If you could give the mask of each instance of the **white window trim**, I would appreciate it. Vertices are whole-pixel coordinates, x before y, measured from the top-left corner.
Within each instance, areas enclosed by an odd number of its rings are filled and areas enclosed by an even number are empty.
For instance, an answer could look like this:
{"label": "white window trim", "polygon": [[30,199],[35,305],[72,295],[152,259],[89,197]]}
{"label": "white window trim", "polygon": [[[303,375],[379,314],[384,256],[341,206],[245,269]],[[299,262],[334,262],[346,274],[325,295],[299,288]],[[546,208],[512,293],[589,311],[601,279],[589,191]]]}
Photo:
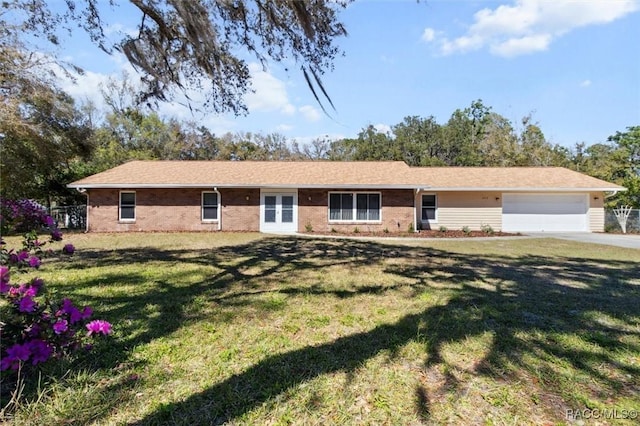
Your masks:
{"label": "white window trim", "polygon": [[[124,191],[119,191],[118,207],[118,211],[119,221],[122,222],[135,222],[137,217],[137,195],[136,191],[126,190],[122,190]],[[134,217],[132,218],[122,218],[122,194],[124,194],[125,193],[133,193],[135,198],[135,201],[133,205],[134,211]],[[127,207],[131,207],[128,204]]]}
{"label": "white window trim", "polygon": [[[343,224],[358,223],[358,224],[365,223],[377,224],[382,223],[382,192],[378,191],[329,191],[328,196],[327,203],[327,215],[329,223]],[[357,194],[379,194],[379,220],[357,220]],[[332,194],[353,194],[352,219],[348,220],[339,220],[331,219],[331,213],[330,200]]]}
{"label": "white window trim", "polygon": [[[438,195],[435,193],[421,193],[420,198],[420,221],[423,223],[438,223]],[[432,195],[435,197],[435,206],[433,207],[435,211],[435,216],[433,220],[425,219],[423,219],[423,197],[425,196],[429,196]]]}
{"label": "white window trim", "polygon": [[[221,196],[219,191],[215,190],[211,191],[202,191],[201,194],[201,221],[204,222],[211,223],[215,223],[219,221],[221,212]],[[206,194],[207,193],[213,193],[217,194],[217,217],[214,219],[205,219],[204,216],[204,194]]]}

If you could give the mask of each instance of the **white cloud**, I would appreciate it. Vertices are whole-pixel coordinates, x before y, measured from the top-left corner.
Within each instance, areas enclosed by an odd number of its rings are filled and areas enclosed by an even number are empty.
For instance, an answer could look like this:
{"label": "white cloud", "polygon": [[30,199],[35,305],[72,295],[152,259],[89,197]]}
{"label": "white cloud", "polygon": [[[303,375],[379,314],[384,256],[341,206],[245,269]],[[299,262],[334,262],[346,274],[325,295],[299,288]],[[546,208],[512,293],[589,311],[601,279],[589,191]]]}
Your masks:
{"label": "white cloud", "polygon": [[304,116],[307,121],[313,122],[318,121],[320,120],[322,116],[319,110],[314,107],[310,105],[305,105],[299,108],[299,112]]}
{"label": "white cloud", "polygon": [[421,37],[421,40],[428,43],[433,41],[434,40],[436,36],[436,32],[434,29],[430,28],[425,28]]}
{"label": "white cloud", "polygon": [[[306,120],[310,122],[319,121],[322,117],[322,113],[312,105],[305,105],[298,108],[289,101],[286,84],[261,68],[258,64],[249,64],[254,92],[245,95],[245,101],[250,113],[274,113],[289,116],[299,114]],[[131,79],[137,79],[138,75],[128,62],[116,54],[111,60],[116,64],[116,70],[111,73],[103,73],[88,71],[81,75],[74,75],[75,79],[61,77],[65,74],[58,69],[53,70],[62,78],[58,80],[62,89],[81,102],[89,100],[94,103],[99,110],[106,111],[107,107],[100,89],[111,79],[117,81],[123,78],[123,72],[127,73]],[[175,99],[171,102],[159,102],[157,112],[163,117],[172,117],[182,120],[194,120],[210,129],[213,133],[220,134],[236,131],[241,122],[229,115],[211,114],[190,110],[186,105],[204,105],[207,89],[200,91],[192,91],[188,93],[189,99],[179,92],[174,93]],[[292,130],[293,126],[281,123],[276,129],[284,132]]]}
{"label": "white cloud", "polygon": [[387,134],[391,132],[391,128],[389,125],[381,123],[373,125],[373,126],[378,133],[380,133]]}
{"label": "white cloud", "polygon": [[275,127],[276,131],[281,132],[285,132],[289,131],[293,129],[293,126],[286,124],[281,124]]}
{"label": "white cloud", "polygon": [[253,92],[246,95],[245,100],[247,106],[250,112],[273,112],[277,111],[289,115],[293,115],[296,109],[289,101],[285,83],[266,71],[257,63],[250,63],[249,68],[251,75]]}
{"label": "white cloud", "polygon": [[[462,53],[488,47],[492,54],[509,57],[546,50],[555,39],[579,27],[608,23],[640,9],[640,2],[636,0],[601,0],[561,1],[539,0],[517,0],[511,4],[498,6],[494,9],[485,8],[475,13],[474,22],[463,36],[452,39],[442,38],[439,40],[442,54]],[[437,33],[427,29],[421,38],[436,37]]]}
{"label": "white cloud", "polygon": [[491,52],[496,55],[506,57],[510,57],[546,50],[551,42],[552,36],[548,34],[540,34],[538,35],[526,36],[519,38],[512,38],[500,43],[495,44],[490,47]]}
{"label": "white cloud", "polygon": [[311,144],[314,140],[319,139],[325,139],[330,141],[334,141],[344,139],[348,137],[343,134],[328,134],[320,134],[312,136],[298,136],[293,139],[301,146],[307,145]]}
{"label": "white cloud", "polygon": [[470,51],[479,49],[483,44],[483,39],[475,34],[471,36],[463,36],[458,38],[451,41],[444,39],[441,42],[441,47],[442,53],[446,54],[450,54],[458,52],[462,53]]}
{"label": "white cloud", "polygon": [[581,88],[582,87],[588,87],[592,85],[592,81],[588,79],[585,80],[580,83]]}

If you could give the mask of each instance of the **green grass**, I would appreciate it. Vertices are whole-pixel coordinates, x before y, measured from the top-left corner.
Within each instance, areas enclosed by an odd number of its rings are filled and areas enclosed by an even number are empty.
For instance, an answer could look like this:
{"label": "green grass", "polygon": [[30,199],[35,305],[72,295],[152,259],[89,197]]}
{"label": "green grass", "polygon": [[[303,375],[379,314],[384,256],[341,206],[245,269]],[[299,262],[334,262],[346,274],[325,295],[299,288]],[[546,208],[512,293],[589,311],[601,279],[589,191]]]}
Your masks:
{"label": "green grass", "polygon": [[[113,322],[115,334],[75,361],[50,369],[39,390],[28,385],[26,401],[9,421],[14,424],[305,424],[409,424],[432,423],[513,424],[567,424],[566,409],[640,410],[640,251],[555,240],[514,239],[404,242],[321,239],[224,234],[130,234],[126,235],[76,234],[67,237],[79,249],[72,259],[49,259],[39,272],[52,288],[80,303],[93,305],[97,316]],[[601,423],[632,424],[632,420],[600,419]]]}

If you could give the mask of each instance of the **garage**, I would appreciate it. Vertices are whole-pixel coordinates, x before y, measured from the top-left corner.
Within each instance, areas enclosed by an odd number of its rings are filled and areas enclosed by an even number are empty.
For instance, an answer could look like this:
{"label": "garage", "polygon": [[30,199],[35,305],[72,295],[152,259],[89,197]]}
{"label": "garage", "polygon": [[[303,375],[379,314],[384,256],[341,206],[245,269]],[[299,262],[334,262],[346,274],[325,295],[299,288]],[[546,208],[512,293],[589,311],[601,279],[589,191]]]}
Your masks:
{"label": "garage", "polygon": [[510,232],[559,232],[583,232],[588,231],[588,194],[564,193],[546,194],[536,193],[503,193],[502,222],[503,231]]}

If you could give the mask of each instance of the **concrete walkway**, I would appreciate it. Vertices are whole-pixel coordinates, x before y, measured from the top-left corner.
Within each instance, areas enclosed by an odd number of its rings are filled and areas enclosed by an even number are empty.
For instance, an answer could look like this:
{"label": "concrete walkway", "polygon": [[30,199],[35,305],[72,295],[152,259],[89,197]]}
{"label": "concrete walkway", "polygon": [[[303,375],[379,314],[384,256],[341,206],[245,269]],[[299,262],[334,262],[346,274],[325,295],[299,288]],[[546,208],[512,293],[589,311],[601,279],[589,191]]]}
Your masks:
{"label": "concrete walkway", "polygon": [[640,249],[640,234],[619,234],[597,233],[589,233],[553,232],[542,232],[540,233],[527,233],[527,235],[538,238],[555,238],[581,242],[588,243],[609,245],[619,247]]}
{"label": "concrete walkway", "polygon": [[347,235],[342,234],[338,235],[325,234],[283,233],[269,233],[273,235],[294,235],[299,237],[337,239],[347,239],[371,241],[388,241],[399,242],[403,241],[407,242],[430,241],[461,241],[465,240],[472,241],[494,241],[520,239],[535,238],[553,238],[562,239],[586,243],[610,245],[619,247],[640,249],[640,234],[617,234],[577,232],[533,232],[520,235],[497,237],[450,238],[400,237],[363,236]]}

